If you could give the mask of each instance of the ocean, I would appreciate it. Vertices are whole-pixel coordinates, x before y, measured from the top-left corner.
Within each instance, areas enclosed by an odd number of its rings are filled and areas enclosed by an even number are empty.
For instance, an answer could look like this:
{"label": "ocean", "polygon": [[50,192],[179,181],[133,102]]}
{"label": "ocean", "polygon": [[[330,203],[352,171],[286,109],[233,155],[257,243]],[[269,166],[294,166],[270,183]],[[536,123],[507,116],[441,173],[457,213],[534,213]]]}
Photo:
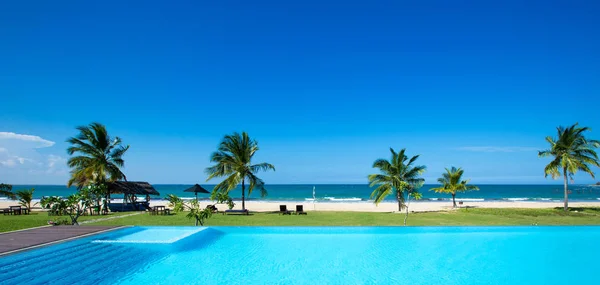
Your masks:
{"label": "ocean", "polygon": [[[313,201],[313,186],[315,190],[316,202],[372,202],[370,195],[373,189],[367,185],[361,184],[322,184],[308,185],[292,184],[288,185],[267,185],[268,196],[260,198],[260,192],[256,191],[247,197],[247,201]],[[480,190],[457,194],[457,200],[466,201],[537,201],[541,202],[562,201],[563,197],[563,185],[478,185]],[[13,185],[13,192],[22,189],[35,188],[34,198],[39,199],[44,196],[58,196],[65,197],[77,191],[74,187],[68,188],[63,185]],[[569,185],[570,192],[569,201],[600,201],[600,186],[590,185]],[[161,195],[152,199],[163,198],[169,194],[173,194],[183,197],[194,197],[193,193],[182,192],[192,185],[154,184],[155,188]],[[451,199],[451,195],[434,193],[428,190],[439,185],[426,184],[419,190],[423,195],[422,201],[446,201]],[[240,188],[231,191],[230,196],[238,201],[241,197]],[[200,200],[209,200],[209,194],[198,194]],[[395,199],[393,195],[389,195],[386,200],[391,202]],[[214,185],[203,185],[206,189],[211,190]],[[120,196],[112,195],[115,199]]]}

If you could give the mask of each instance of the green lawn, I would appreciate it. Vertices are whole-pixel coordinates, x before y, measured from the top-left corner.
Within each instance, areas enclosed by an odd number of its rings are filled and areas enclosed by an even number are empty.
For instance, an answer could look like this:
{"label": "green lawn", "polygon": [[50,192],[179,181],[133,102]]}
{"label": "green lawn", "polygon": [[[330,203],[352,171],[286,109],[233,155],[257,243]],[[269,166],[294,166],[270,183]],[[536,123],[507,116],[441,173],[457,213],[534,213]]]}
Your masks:
{"label": "green lawn", "polygon": [[[565,213],[561,210],[549,209],[462,209],[457,211],[449,212],[410,213],[408,220],[408,225],[418,226],[465,225],[577,225],[600,224],[600,208],[587,208]],[[249,216],[239,215],[226,215],[216,214],[206,221],[206,225],[249,226],[381,226],[402,225],[404,214],[390,213],[343,212],[310,212],[304,216],[290,215],[283,216],[275,213],[254,213]],[[144,214],[95,223],[93,225],[193,225],[193,220],[189,220],[183,213],[166,216],[155,216]]]}
{"label": "green lawn", "polygon": [[[583,209],[572,209],[568,214],[559,209],[462,209],[457,211],[447,212],[411,213],[408,220],[408,225],[415,226],[476,225],[600,225],[600,208],[587,208]],[[207,221],[206,225],[249,226],[383,226],[402,225],[404,214],[390,213],[343,212],[310,212],[305,216],[282,216],[276,213],[255,213],[248,216],[240,215],[227,215],[215,214]],[[144,213],[137,215],[96,222],[90,225],[193,225],[193,221],[185,217],[185,213],[174,214],[167,216],[154,216]],[[0,232],[8,231],[45,225],[50,218],[46,213],[32,213],[31,215],[11,216],[0,216]],[[128,213],[119,213],[106,216],[85,216],[80,218],[80,221],[130,214]],[[68,219],[67,215],[61,218]]]}

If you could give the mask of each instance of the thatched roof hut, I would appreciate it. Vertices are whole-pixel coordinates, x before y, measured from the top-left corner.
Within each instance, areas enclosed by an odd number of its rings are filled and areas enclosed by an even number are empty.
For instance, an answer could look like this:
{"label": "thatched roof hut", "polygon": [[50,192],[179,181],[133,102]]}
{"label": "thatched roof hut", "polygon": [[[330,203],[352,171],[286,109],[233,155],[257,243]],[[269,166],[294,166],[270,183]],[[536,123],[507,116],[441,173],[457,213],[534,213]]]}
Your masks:
{"label": "thatched roof hut", "polygon": [[151,185],[147,182],[132,182],[119,181],[113,182],[108,183],[108,189],[110,194],[116,194],[137,195],[160,195],[160,193]]}

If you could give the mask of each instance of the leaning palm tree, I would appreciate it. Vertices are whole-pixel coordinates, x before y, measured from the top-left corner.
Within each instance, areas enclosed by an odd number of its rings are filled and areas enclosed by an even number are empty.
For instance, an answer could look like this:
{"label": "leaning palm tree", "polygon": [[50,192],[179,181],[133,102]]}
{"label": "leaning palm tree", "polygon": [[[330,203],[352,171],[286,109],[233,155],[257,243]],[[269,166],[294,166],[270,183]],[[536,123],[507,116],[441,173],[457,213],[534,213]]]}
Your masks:
{"label": "leaning palm tree", "polygon": [[0,186],[0,196],[4,196],[10,199],[13,199],[13,201],[16,197],[15,193],[12,192],[12,185],[8,184],[1,183]]}
{"label": "leaning palm tree", "polygon": [[225,177],[225,179],[214,187],[212,195],[215,196],[219,193],[225,193],[227,194],[241,183],[242,193],[242,209],[245,210],[245,194],[246,180],[248,183],[248,196],[256,188],[261,191],[263,197],[267,195],[263,180],[257,177],[256,173],[260,171],[275,170],[273,164],[265,163],[252,164],[252,158],[259,149],[257,141],[250,138],[246,132],[238,133],[236,132],[225,136],[219,145],[218,150],[211,155],[211,162],[216,164],[210,167],[205,170],[208,175],[207,181],[217,177]]}
{"label": "leaning palm tree", "polygon": [[588,173],[594,178],[594,174],[589,165],[600,167],[600,163],[597,155],[594,149],[600,147],[600,142],[596,140],[591,140],[586,138],[583,133],[590,129],[587,127],[579,127],[577,123],[569,127],[565,128],[561,126],[557,128],[558,133],[557,139],[550,136],[546,137],[546,141],[550,144],[550,149],[539,151],[539,157],[555,157],[544,169],[546,178],[550,174],[554,180],[561,176],[564,178],[564,210],[568,212],[568,178],[573,179],[573,175],[578,171],[582,171]]}
{"label": "leaning palm tree", "polygon": [[419,177],[426,171],[426,166],[413,166],[413,163],[418,159],[419,155],[414,156],[410,158],[405,155],[405,148],[397,154],[391,147],[390,149],[392,156],[390,161],[383,159],[378,159],[373,163],[373,167],[380,170],[381,174],[372,174],[368,176],[370,187],[377,186],[371,195],[377,205],[386,198],[390,194],[395,193],[398,204],[399,212],[406,207],[408,213],[408,208],[405,202],[404,193],[406,193],[407,201],[412,196],[416,198],[420,197],[417,191],[424,183],[424,179]]}
{"label": "leaning palm tree", "polygon": [[480,189],[476,186],[468,184],[469,180],[462,180],[462,177],[465,171],[461,168],[451,167],[451,169],[446,168],[446,173],[443,173],[441,178],[438,179],[438,183],[443,184],[439,187],[434,188],[430,189],[438,193],[446,193],[452,195],[453,207],[456,208],[456,204],[455,197],[457,192],[463,192]]}
{"label": "leaning palm tree", "polygon": [[[75,185],[79,188],[93,184],[102,184],[119,180],[127,179],[120,168],[124,166],[123,156],[130,146],[121,146],[122,140],[118,137],[111,138],[108,133],[104,125],[97,123],[92,123],[88,126],[81,126],[76,129],[80,131],[78,135],[67,140],[71,145],[67,150],[69,155],[74,155],[68,161],[68,165],[71,169],[71,177],[68,183],[68,187]],[[108,200],[109,193],[104,194]]]}

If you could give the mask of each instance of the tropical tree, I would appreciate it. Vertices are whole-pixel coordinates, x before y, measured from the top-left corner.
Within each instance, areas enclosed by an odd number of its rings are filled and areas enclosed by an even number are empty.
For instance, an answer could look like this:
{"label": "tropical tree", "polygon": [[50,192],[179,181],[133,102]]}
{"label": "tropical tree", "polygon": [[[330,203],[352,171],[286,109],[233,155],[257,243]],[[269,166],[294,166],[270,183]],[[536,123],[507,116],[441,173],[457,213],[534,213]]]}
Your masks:
{"label": "tropical tree", "polygon": [[12,185],[8,184],[1,183],[0,186],[0,196],[4,196],[10,199],[14,200],[16,197],[14,193],[12,191]]}
{"label": "tropical tree", "polygon": [[600,167],[600,163],[597,155],[595,149],[600,146],[600,142],[596,140],[592,140],[585,137],[584,133],[590,129],[587,127],[579,127],[577,123],[568,127],[557,127],[557,137],[554,138],[550,136],[546,137],[546,141],[550,144],[550,149],[539,151],[539,157],[553,157],[553,160],[544,168],[545,178],[550,174],[554,180],[562,176],[564,180],[564,210],[568,212],[568,178],[573,179],[573,175],[578,171],[582,171],[590,174],[592,178],[595,178],[594,173],[590,168],[590,166]]}
{"label": "tropical tree", "polygon": [[31,207],[32,207],[31,203],[33,199],[34,187],[30,189],[17,191],[16,196],[18,197],[19,203],[22,206],[27,208],[30,213],[31,211]]}
{"label": "tropical tree", "polygon": [[410,202],[411,196],[419,200],[421,196],[418,190],[424,183],[424,179],[420,177],[426,170],[426,166],[414,166],[415,161],[419,158],[419,154],[410,158],[405,154],[406,148],[397,153],[390,147],[391,157],[389,161],[385,159],[377,159],[373,164],[373,168],[379,169],[380,174],[372,174],[368,176],[370,187],[376,187],[371,195],[377,205],[386,198],[389,194],[395,194],[398,205],[398,210],[401,211],[406,207],[406,214],[404,222],[405,226],[408,215],[408,205],[406,201]]}
{"label": "tropical tree", "polygon": [[[120,137],[110,137],[104,125],[94,122],[87,126],[82,126],[76,127],[80,134],[67,140],[71,145],[67,150],[69,155],[74,155],[68,161],[68,165],[71,169],[71,177],[68,183],[68,187],[75,185],[80,188],[94,184],[101,185],[119,180],[126,180],[126,175],[120,170],[124,165],[124,161],[122,157],[129,148],[129,146],[123,146]],[[109,194],[106,190],[105,197],[109,200]]]}
{"label": "tropical tree", "polygon": [[177,212],[188,211],[187,217],[190,219],[195,219],[195,226],[204,225],[204,221],[212,216],[213,210],[207,206],[204,210],[200,207],[200,203],[194,199],[187,202],[174,194],[170,194],[166,197],[169,202],[169,206],[173,207],[174,211]]}
{"label": "tropical tree", "polygon": [[439,187],[430,189],[438,193],[444,193],[452,195],[453,207],[457,207],[456,203],[455,198],[457,192],[463,192],[475,190],[479,190],[478,186],[470,185],[468,184],[469,180],[463,180],[462,177],[465,171],[461,168],[451,167],[451,169],[446,168],[446,173],[443,173],[441,178],[438,179],[438,183],[443,184]]}
{"label": "tropical tree", "polygon": [[69,207],[66,202],[66,200],[64,200],[60,197],[56,196],[47,196],[49,197],[44,197],[40,200],[40,204],[44,209],[48,209],[49,211],[49,215],[56,215],[60,216],[64,214],[66,214],[66,212]]}
{"label": "tropical tree", "polygon": [[254,189],[258,189],[261,193],[262,197],[266,196],[267,192],[264,186],[264,181],[256,176],[257,172],[261,171],[276,170],[272,164],[264,163],[252,164],[252,158],[259,149],[257,141],[250,138],[246,132],[238,133],[237,132],[225,136],[219,145],[218,150],[211,155],[211,162],[216,164],[206,169],[208,176],[207,181],[217,177],[225,177],[225,179],[214,187],[213,192],[213,196],[218,192],[228,193],[240,184],[242,189],[242,209],[245,210],[245,198],[246,182],[248,182],[248,195],[250,195]]}
{"label": "tropical tree", "polygon": [[92,187],[85,187],[78,189],[77,193],[71,195],[64,199],[55,196],[43,198],[40,202],[43,208],[50,209],[50,213],[57,215],[67,214],[71,220],[71,225],[79,225],[78,220],[94,203],[97,198]]}

